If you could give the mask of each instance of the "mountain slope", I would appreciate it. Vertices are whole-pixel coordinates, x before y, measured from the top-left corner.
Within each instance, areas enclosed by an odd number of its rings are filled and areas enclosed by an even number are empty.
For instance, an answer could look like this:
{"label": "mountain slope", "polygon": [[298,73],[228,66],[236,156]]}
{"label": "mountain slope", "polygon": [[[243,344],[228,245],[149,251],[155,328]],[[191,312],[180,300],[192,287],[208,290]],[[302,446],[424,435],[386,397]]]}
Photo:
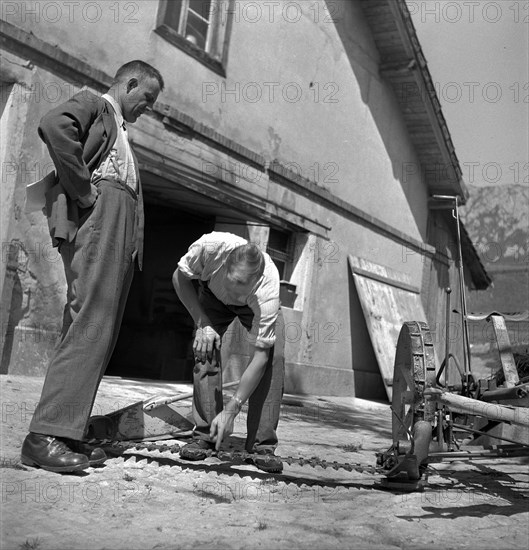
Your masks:
{"label": "mountain slope", "polygon": [[501,265],[505,264],[527,266],[529,259],[529,186],[515,185],[503,185],[505,186],[485,187],[469,186],[470,197],[466,205],[461,208],[461,217],[474,245],[478,251],[484,264],[489,268],[491,264]]}

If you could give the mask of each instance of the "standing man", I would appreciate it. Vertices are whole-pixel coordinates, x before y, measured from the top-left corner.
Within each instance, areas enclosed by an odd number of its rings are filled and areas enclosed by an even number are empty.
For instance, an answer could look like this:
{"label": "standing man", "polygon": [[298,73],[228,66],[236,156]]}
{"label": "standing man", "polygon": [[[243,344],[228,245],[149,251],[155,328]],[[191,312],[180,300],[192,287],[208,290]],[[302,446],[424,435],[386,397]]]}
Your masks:
{"label": "standing man", "polygon": [[104,461],[106,457],[103,449],[88,449],[82,442],[98,388],[116,343],[136,260],[141,270],[143,243],[143,204],[138,168],[128,141],[126,125],[135,122],[145,112],[151,109],[164,85],[163,78],[157,70],[145,62],[136,60],[123,65],[117,72],[113,83],[107,93],[99,97],[87,91],[80,92],[44,116],[37,131],[46,144],[56,169],[56,182],[46,197],[46,213],[53,245],[57,247],[62,257],[68,286],[61,338],[49,365],[40,401],[30,424],[30,431],[23,443],[21,457],[23,463],[56,472],[69,472],[81,470]]}
{"label": "standing man", "polygon": [[[258,246],[230,233],[215,232],[205,235],[191,245],[186,255],[182,257],[173,276],[173,283],[177,294],[195,322],[196,330],[193,346],[195,356],[193,412],[195,424],[195,440],[182,448],[179,456],[188,460],[203,460],[210,449],[219,450],[223,438],[232,432],[234,420],[245,401],[249,399],[246,450],[256,454],[252,461],[260,469],[270,472],[281,472],[283,468],[281,460],[273,454],[278,444],[276,432],[283,389],[284,369],[283,346],[283,323],[279,308],[279,274],[269,255],[260,251]],[[220,347],[223,334],[236,316],[248,332],[251,346],[250,361],[240,380],[236,393],[223,411]],[[199,293],[195,291],[192,279],[199,280]]]}

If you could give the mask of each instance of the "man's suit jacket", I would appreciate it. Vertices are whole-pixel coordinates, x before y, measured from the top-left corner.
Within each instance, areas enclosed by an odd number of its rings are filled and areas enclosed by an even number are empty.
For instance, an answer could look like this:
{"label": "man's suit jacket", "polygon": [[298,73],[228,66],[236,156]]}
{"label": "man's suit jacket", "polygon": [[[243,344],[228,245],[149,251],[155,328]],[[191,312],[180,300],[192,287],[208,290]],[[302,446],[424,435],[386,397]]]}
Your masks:
{"label": "man's suit jacket", "polygon": [[[75,237],[79,226],[80,208],[76,203],[77,199],[89,193],[91,189],[90,183],[92,173],[107,156],[117,137],[117,128],[113,110],[110,104],[103,99],[88,91],[82,91],[48,113],[42,118],[38,131],[41,138],[46,144],[56,169],[57,177],[55,185],[46,194],[46,213],[53,246],[58,246],[62,240],[72,241]],[[143,247],[143,234],[144,222],[142,190],[137,169],[138,179],[138,235],[136,244],[138,263],[141,270]]]}

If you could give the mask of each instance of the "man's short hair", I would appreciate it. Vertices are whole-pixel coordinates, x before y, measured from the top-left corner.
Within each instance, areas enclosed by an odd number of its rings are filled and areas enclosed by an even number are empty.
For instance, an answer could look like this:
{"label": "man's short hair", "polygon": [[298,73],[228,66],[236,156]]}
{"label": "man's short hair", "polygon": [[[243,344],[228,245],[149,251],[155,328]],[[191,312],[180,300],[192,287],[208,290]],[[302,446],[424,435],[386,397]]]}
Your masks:
{"label": "man's short hair", "polygon": [[162,76],[158,70],[142,60],[133,60],[123,65],[118,69],[114,78],[114,83],[122,82],[134,76],[138,77],[140,80],[146,78],[153,78],[157,80],[160,87],[160,91],[163,91],[165,84]]}
{"label": "man's short hair", "polygon": [[257,245],[253,243],[247,243],[247,244],[239,246],[231,251],[226,260],[227,273],[230,274],[238,267],[245,269],[249,278],[260,278],[264,271],[265,265],[265,260],[261,251]]}

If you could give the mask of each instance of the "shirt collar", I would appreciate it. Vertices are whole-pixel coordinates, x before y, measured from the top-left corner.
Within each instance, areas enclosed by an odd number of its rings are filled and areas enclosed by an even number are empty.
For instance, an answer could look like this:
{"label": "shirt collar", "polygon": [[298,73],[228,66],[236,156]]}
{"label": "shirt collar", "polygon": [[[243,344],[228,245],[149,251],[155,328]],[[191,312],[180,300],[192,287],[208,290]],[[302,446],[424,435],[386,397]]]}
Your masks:
{"label": "shirt collar", "polygon": [[104,99],[111,104],[115,112],[117,122],[119,127],[121,127],[125,128],[125,123],[124,119],[122,115],[121,109],[119,105],[115,100],[110,94],[103,94],[102,97]]}

